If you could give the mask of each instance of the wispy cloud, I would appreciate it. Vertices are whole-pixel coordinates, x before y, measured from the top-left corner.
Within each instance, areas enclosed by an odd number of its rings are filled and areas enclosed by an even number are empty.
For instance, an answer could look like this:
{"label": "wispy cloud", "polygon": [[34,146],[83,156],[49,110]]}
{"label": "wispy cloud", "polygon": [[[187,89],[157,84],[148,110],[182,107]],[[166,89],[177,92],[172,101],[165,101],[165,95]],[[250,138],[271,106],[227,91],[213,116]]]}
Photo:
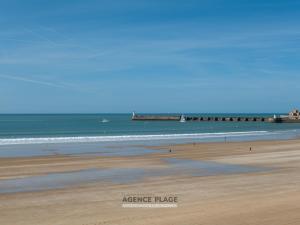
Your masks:
{"label": "wispy cloud", "polygon": [[0,78],[6,79],[19,81],[23,82],[32,83],[40,85],[52,87],[59,88],[67,88],[67,86],[66,85],[52,82],[39,80],[30,78],[26,78],[21,76],[10,75],[4,74],[0,74]]}
{"label": "wispy cloud", "polygon": [[35,78],[29,78],[24,76],[19,75],[5,74],[0,74],[0,79],[3,78],[1,79],[13,80],[21,82],[30,83],[42,86],[52,87],[53,88],[66,89],[72,91],[87,93],[94,93],[94,91],[89,89],[90,88],[84,88],[83,85],[80,85],[80,86],[70,82],[66,81],[47,81]]}
{"label": "wispy cloud", "polygon": [[33,30],[28,28],[24,28],[25,31],[30,33],[43,40],[49,43],[49,44],[56,45],[57,45],[57,43],[46,36],[39,33]]}

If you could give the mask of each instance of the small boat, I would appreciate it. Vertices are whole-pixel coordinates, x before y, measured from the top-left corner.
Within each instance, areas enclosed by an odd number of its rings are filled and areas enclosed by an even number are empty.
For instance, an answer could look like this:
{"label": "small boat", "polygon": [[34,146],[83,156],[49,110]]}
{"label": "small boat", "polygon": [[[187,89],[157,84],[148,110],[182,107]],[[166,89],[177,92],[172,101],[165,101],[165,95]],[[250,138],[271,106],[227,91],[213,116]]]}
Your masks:
{"label": "small boat", "polygon": [[180,122],[186,122],[186,120],[183,114],[182,116],[181,114],[180,118]]}
{"label": "small boat", "polygon": [[102,123],[106,123],[110,121],[106,119],[102,119],[101,123],[102,121]]}

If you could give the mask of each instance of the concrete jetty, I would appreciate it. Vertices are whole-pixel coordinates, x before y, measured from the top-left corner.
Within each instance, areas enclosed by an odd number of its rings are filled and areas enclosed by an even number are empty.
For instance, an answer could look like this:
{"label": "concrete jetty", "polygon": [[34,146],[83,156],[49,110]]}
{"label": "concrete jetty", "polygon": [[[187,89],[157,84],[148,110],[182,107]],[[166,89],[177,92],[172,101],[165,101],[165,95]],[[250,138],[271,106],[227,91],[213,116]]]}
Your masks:
{"label": "concrete jetty", "polygon": [[132,120],[150,121],[180,121],[181,117],[181,115],[173,115],[171,116],[167,115],[169,116],[163,115],[137,115],[134,111],[132,115]]}
{"label": "concrete jetty", "polygon": [[198,121],[203,122],[207,121],[214,122],[265,122],[266,120],[266,118],[264,117],[209,117],[211,116],[205,117],[190,117],[188,116],[184,118],[186,119],[184,120],[189,121]]}
{"label": "concrete jetty", "polygon": [[132,120],[145,121],[189,121],[208,122],[257,122],[265,122],[267,118],[263,117],[218,117],[210,116],[204,117],[206,116],[200,117],[196,116],[192,116],[176,115],[172,116],[152,115],[136,115],[136,114],[132,116]]}
{"label": "concrete jetty", "polygon": [[287,115],[282,115],[278,116],[274,115],[273,117],[262,117],[235,116],[230,117],[218,116],[195,116],[173,115],[138,115],[135,113],[133,113],[132,118],[132,120],[141,121],[178,121],[183,122],[187,121],[202,122],[260,122],[283,123],[300,123],[300,115],[299,110],[296,109],[292,111]]}
{"label": "concrete jetty", "polygon": [[282,115],[278,116],[274,115],[274,117],[269,119],[270,122],[279,123],[300,123],[300,113],[298,109],[296,109],[292,110],[288,115]]}

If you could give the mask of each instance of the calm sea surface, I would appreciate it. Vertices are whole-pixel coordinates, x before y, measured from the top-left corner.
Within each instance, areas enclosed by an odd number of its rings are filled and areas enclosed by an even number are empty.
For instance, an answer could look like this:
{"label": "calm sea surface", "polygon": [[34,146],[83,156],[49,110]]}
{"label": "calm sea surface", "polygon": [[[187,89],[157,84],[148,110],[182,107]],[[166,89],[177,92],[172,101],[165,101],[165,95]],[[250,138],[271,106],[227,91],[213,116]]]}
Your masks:
{"label": "calm sea surface", "polygon": [[[180,139],[209,139],[207,138],[258,136],[262,139],[265,137],[283,138],[300,135],[300,124],[281,124],[257,122],[188,122],[182,123],[175,121],[131,121],[131,114],[48,114],[27,114],[25,115],[0,115],[0,144],[29,143],[45,143],[86,142],[109,141],[151,140]],[[209,115],[220,116],[263,116],[265,117],[272,116],[272,114],[184,114],[186,115],[205,116]]]}

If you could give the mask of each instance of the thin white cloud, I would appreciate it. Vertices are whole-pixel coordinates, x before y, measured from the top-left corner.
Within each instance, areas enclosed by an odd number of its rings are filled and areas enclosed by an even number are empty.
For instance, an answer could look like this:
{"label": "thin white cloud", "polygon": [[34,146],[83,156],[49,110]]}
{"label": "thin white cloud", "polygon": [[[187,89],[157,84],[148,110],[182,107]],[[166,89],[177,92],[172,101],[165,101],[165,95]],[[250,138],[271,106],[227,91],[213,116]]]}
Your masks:
{"label": "thin white cloud", "polygon": [[43,40],[48,42],[49,43],[53,45],[57,45],[58,44],[44,35],[42,35],[39,33],[33,30],[28,28],[24,28],[24,30],[30,33]]}
{"label": "thin white cloud", "polygon": [[4,74],[0,74],[0,80],[1,78],[5,79],[18,81],[22,82],[31,83],[39,85],[51,87],[56,88],[67,89],[69,90],[82,92],[87,93],[95,93],[92,91],[88,89],[90,88],[84,88],[75,84],[73,84],[69,82],[54,82],[46,81],[30,78],[25,77],[18,75],[20,76]]}
{"label": "thin white cloud", "polygon": [[19,81],[23,82],[32,83],[36,84],[41,85],[52,87],[59,88],[67,88],[67,86],[62,84],[58,84],[53,82],[43,81],[35,79],[30,78],[26,78],[19,76],[3,74],[0,74],[0,78],[2,78],[6,79]]}

